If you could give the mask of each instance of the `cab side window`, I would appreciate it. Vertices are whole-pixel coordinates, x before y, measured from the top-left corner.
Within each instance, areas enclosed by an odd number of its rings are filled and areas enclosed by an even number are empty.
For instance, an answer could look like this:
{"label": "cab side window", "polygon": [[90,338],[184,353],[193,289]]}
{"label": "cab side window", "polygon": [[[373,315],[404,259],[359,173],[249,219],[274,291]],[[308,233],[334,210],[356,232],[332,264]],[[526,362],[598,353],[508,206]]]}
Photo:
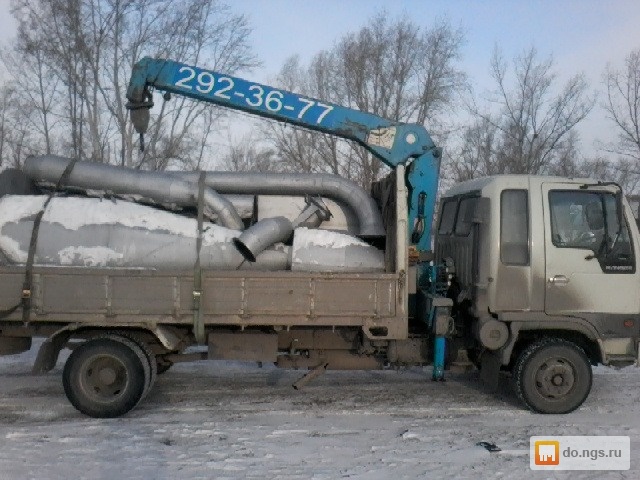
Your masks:
{"label": "cab side window", "polygon": [[452,233],[454,227],[456,214],[457,204],[457,199],[451,199],[449,200],[445,200],[442,206],[440,220],[438,229],[438,233],[442,235],[448,235]]}
{"label": "cab side window", "polygon": [[478,197],[467,197],[461,199],[454,232],[458,236],[468,236],[471,232],[473,225],[472,219],[478,202]]}
{"label": "cab side window", "polygon": [[605,272],[612,273],[631,273],[635,271],[635,261],[628,226],[622,213],[618,211],[619,205],[616,197],[613,193],[588,191],[550,191],[549,197],[552,245],[561,248],[583,249],[592,252],[584,257],[588,260],[597,259]]}
{"label": "cab side window", "polygon": [[528,191],[524,190],[504,190],[501,194],[500,245],[500,252],[502,264],[524,266],[529,265],[530,260],[529,245],[529,220]]}

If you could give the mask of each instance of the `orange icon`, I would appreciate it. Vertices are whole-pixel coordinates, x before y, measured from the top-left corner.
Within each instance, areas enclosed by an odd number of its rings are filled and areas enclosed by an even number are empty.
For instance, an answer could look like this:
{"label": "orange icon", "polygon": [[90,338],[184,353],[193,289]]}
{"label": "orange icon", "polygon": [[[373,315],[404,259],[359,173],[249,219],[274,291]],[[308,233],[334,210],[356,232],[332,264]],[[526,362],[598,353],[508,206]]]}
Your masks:
{"label": "orange icon", "polygon": [[545,440],[540,441],[535,441],[534,446],[534,464],[540,466],[552,466],[559,465],[560,459],[560,446],[559,441]]}

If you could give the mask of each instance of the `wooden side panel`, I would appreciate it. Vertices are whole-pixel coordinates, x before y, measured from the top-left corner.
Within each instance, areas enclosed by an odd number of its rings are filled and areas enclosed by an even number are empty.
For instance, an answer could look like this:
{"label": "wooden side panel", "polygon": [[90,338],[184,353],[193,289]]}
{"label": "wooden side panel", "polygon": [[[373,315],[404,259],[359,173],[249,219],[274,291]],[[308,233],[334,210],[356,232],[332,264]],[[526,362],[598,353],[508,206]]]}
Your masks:
{"label": "wooden side panel", "polygon": [[[388,328],[392,338],[406,337],[406,318],[402,313],[398,276],[393,274],[335,274],[288,272],[245,272],[239,271],[217,272],[209,271],[204,274],[202,296],[203,320],[205,325],[244,327],[261,326],[304,327],[324,326],[343,327]],[[151,270],[141,270],[70,268],[39,268],[34,274],[32,321],[42,323],[78,322],[134,325],[142,323],[188,325],[193,324],[193,280],[192,271],[158,272]],[[9,308],[20,299],[24,272],[7,270],[0,272],[0,307]],[[22,313],[18,310],[4,320],[20,322]]]}
{"label": "wooden side panel", "polygon": [[0,310],[8,309],[20,302],[22,291],[22,287],[24,280],[24,273],[6,273],[1,275],[0,276]]}
{"label": "wooden side panel", "polygon": [[372,279],[345,279],[332,278],[328,279],[317,279],[315,287],[315,306],[314,311],[316,315],[324,315],[391,316],[395,314],[395,282]]}
{"label": "wooden side panel", "polygon": [[44,313],[93,313],[97,312],[106,313],[107,309],[107,285],[108,277],[104,275],[63,275],[47,274],[40,276],[39,310]]}
{"label": "wooden side panel", "polygon": [[309,279],[301,278],[280,278],[275,281],[259,278],[246,278],[246,313],[252,315],[266,314],[269,315],[309,315],[310,311],[310,286]]}
{"label": "wooden side panel", "polygon": [[174,277],[166,276],[156,277],[146,276],[142,277],[114,276],[111,280],[111,310],[113,314],[124,313],[159,314],[171,315],[174,311],[174,297],[176,293],[174,286]]}
{"label": "wooden side panel", "polygon": [[203,280],[203,294],[202,298],[203,306],[203,313],[206,315],[238,315],[242,314],[244,294],[244,278],[220,278],[210,277]]}

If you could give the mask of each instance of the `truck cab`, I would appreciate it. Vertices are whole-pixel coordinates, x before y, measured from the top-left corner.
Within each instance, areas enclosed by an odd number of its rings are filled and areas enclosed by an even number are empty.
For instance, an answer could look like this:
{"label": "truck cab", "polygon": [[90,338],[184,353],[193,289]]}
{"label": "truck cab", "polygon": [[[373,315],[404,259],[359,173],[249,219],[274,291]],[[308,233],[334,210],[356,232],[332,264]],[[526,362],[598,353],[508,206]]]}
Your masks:
{"label": "truck cab", "polygon": [[640,276],[637,267],[640,250],[638,229],[631,210],[617,185],[588,180],[538,176],[505,175],[467,181],[452,188],[442,197],[436,237],[436,259],[450,271],[449,297],[453,300],[456,326],[471,359],[486,371],[499,369],[512,371],[518,395],[532,409],[546,412],[565,411],[562,405],[588,393],[591,381],[589,363],[624,366],[637,360],[640,319]]}

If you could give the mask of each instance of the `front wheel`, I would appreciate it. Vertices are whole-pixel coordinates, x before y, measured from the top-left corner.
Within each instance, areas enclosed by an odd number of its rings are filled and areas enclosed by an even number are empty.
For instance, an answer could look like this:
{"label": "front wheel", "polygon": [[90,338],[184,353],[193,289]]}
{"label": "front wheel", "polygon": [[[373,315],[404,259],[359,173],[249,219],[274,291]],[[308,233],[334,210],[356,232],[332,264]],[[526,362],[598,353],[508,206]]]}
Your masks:
{"label": "front wheel", "polygon": [[514,384],[517,396],[526,406],[537,413],[558,414],[568,413],[578,408],[586,399],[590,391],[592,383],[592,372],[590,363],[583,349],[574,343],[563,339],[549,338],[537,341],[528,346],[518,357],[514,366],[513,373]]}

